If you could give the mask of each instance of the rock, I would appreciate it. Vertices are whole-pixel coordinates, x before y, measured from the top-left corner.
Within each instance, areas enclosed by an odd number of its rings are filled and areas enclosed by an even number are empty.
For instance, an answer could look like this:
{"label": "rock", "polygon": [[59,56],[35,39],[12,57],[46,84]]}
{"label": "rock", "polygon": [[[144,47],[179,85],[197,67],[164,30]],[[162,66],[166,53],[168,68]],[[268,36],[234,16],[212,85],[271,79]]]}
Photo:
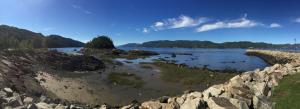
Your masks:
{"label": "rock", "polygon": [[125,106],[124,106],[119,109],[139,109],[139,105],[135,103],[132,103],[132,104]]}
{"label": "rock", "polygon": [[0,98],[6,98],[7,97],[7,93],[3,91],[0,91]]}
{"label": "rock", "polygon": [[238,75],[234,77],[229,80],[229,84],[232,86],[238,87],[242,87],[244,82],[242,78]]}
{"label": "rock", "polygon": [[98,109],[109,109],[109,106],[105,104],[101,105],[102,106]]}
{"label": "rock", "polygon": [[13,93],[13,90],[9,88],[4,88],[4,91],[7,93]]}
{"label": "rock", "polygon": [[203,102],[201,98],[196,98],[194,99],[189,99],[185,100],[185,101],[180,107],[180,109],[205,109],[205,104],[204,106]]}
{"label": "rock", "polygon": [[253,84],[253,88],[255,95],[267,95],[269,90],[269,89],[266,83],[264,82],[260,82],[262,83],[257,83]]}
{"label": "rock", "polygon": [[38,108],[39,109],[53,109],[52,106],[48,104],[43,102],[40,102],[35,104]]}
{"label": "rock", "polygon": [[6,107],[3,108],[5,109],[14,109],[10,106],[6,106]]}
{"label": "rock", "polygon": [[38,107],[34,104],[29,104],[27,107],[27,109],[38,109]]}
{"label": "rock", "polygon": [[250,88],[246,87],[233,87],[228,91],[233,95],[233,99],[234,98],[245,101],[247,102],[248,106],[250,106],[252,102],[252,98],[254,95],[254,93]]}
{"label": "rock", "polygon": [[203,92],[203,98],[205,101],[208,100],[209,97],[218,97],[224,90],[224,88],[222,84],[218,85],[215,85],[210,87]]}
{"label": "rock", "polygon": [[61,104],[59,104],[54,108],[57,109],[65,109],[65,106]]}
{"label": "rock", "polygon": [[233,105],[239,109],[249,109],[249,108],[246,102],[244,101],[232,98],[229,99],[229,100]]}
{"label": "rock", "polygon": [[33,98],[29,97],[25,97],[27,98],[24,98],[23,102],[26,104],[29,104],[33,102]]}
{"label": "rock", "polygon": [[148,109],[162,109],[162,107],[163,107],[161,103],[154,101],[148,101],[143,103],[142,102],[141,107],[143,109],[143,108]]}
{"label": "rock", "polygon": [[239,109],[231,103],[228,99],[221,97],[211,97],[207,102],[208,107],[211,109]]}
{"label": "rock", "polygon": [[253,105],[254,109],[272,109],[272,106],[270,102],[268,102],[267,98],[264,96],[254,96],[253,99]]}
{"label": "rock", "polygon": [[203,96],[204,95],[200,92],[192,92],[188,94],[187,97],[198,98],[202,98]]}
{"label": "rock", "polygon": [[164,96],[162,97],[160,97],[159,100],[160,103],[167,103],[169,98],[170,97]]}

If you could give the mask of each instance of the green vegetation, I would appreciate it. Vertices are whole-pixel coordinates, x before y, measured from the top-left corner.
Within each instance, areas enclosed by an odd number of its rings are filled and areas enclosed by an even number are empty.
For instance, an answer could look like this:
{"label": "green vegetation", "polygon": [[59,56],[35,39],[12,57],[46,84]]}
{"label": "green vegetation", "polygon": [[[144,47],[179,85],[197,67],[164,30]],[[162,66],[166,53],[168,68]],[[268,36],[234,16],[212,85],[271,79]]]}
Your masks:
{"label": "green vegetation", "polygon": [[134,74],[128,73],[124,73],[126,72],[120,73],[113,72],[108,75],[108,80],[112,83],[118,85],[122,85],[123,87],[123,85],[132,87],[137,88],[139,88],[143,86],[144,82],[141,78]]}
{"label": "green vegetation", "polygon": [[273,95],[271,98],[271,99],[275,104],[275,108],[278,109],[299,109],[300,107],[299,100],[300,102],[300,73],[297,73],[297,74],[289,76],[288,76],[284,78],[280,81],[278,86],[274,88]]}
{"label": "green vegetation", "polygon": [[286,44],[270,44],[261,42],[257,42],[257,43],[247,41],[233,42],[215,43],[210,41],[206,41],[188,40],[180,40],[174,41],[164,40],[161,40],[157,41],[153,41],[145,42],[141,44],[134,43],[130,43],[125,45],[120,46],[123,47],[148,47],[167,48],[285,48],[294,47],[294,45]]}
{"label": "green vegetation", "polygon": [[5,25],[0,25],[0,50],[3,49],[9,49],[7,48],[16,49],[22,49],[41,48],[60,47],[81,47],[85,44],[84,43],[70,39],[61,37],[62,36],[53,35],[49,36],[45,36],[40,33],[35,33],[31,31],[23,29],[20,29],[18,28]]}
{"label": "green vegetation", "polygon": [[112,40],[107,36],[99,36],[95,38],[91,41],[87,43],[85,47],[88,48],[103,49],[114,49],[115,47]]}
{"label": "green vegetation", "polygon": [[161,69],[161,78],[166,81],[174,82],[178,82],[186,85],[203,84],[219,83],[223,83],[223,82],[228,80],[234,76],[238,74],[237,73],[233,73],[219,72],[207,69],[208,68],[191,68],[184,66],[179,66],[179,65],[162,62],[157,61],[157,62],[152,63]]}

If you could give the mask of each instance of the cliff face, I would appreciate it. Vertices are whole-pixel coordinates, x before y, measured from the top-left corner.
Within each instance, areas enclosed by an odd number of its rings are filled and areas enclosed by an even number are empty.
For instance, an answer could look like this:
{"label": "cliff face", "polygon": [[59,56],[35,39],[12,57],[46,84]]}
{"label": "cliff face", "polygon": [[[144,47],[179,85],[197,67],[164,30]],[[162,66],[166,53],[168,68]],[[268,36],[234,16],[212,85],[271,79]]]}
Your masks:
{"label": "cliff face", "polygon": [[[162,97],[158,99],[147,101],[142,103],[134,102],[132,104],[118,108],[127,109],[134,109],[138,108],[147,109],[207,109],[205,108],[215,109],[272,109],[272,103],[268,100],[271,95],[272,97],[272,89],[279,84],[278,83],[281,79],[288,75],[292,75],[300,71],[300,54],[296,53],[290,53],[274,51],[256,50],[248,50],[246,53],[260,57],[274,65],[270,67],[266,67],[265,69],[245,72],[232,78],[225,83],[212,86],[202,92],[189,92],[177,97]],[[23,82],[26,81],[31,80],[31,76],[36,74],[33,72],[29,72],[26,70],[22,70],[21,66],[25,66],[33,61],[34,57],[27,56],[25,57],[19,56],[17,62],[12,61],[9,56],[1,55],[0,58],[0,84],[0,102],[1,108],[8,107],[16,108],[25,107],[32,109],[49,109],[56,108],[54,109],[75,108],[91,108],[88,106],[81,105],[79,104],[69,103],[59,100],[52,100],[44,96],[33,96],[24,93],[30,89],[34,91],[43,91],[43,89],[38,87],[32,87],[36,82]],[[107,105],[94,107],[103,109],[112,108]],[[23,88],[25,91],[18,90]],[[17,87],[16,84],[20,84]],[[26,84],[31,83],[33,84]]]}

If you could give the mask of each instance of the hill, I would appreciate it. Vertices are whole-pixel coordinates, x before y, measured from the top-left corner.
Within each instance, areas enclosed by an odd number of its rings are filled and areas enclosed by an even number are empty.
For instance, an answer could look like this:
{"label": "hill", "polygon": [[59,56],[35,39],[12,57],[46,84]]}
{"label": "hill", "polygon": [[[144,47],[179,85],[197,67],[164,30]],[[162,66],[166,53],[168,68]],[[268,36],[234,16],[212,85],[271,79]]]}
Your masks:
{"label": "hill", "polygon": [[0,49],[9,48],[48,48],[55,47],[59,48],[64,47],[80,47],[84,46],[84,43],[60,36],[56,35],[44,36],[44,35],[40,33],[36,33],[28,30],[5,25],[0,25]]}
{"label": "hill", "polygon": [[292,48],[295,46],[288,44],[272,44],[261,42],[240,41],[238,42],[231,42],[217,43],[209,41],[188,40],[178,40],[174,41],[164,40],[159,40],[157,41],[153,41],[145,42],[141,44],[133,43],[122,45],[119,47],[146,47],[165,48]]}

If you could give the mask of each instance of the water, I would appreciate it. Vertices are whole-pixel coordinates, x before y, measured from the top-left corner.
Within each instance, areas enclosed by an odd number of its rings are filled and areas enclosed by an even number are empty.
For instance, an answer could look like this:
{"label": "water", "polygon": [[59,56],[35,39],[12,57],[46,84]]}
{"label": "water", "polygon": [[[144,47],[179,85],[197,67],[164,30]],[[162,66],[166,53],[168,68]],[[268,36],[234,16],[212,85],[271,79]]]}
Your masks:
{"label": "water", "polygon": [[65,53],[70,54],[81,54],[77,52],[79,51],[84,47],[70,47],[68,48],[49,48],[47,49],[51,51],[52,50],[56,50],[56,51]]}
{"label": "water", "polygon": [[[217,70],[232,69],[230,70],[246,71],[253,70],[258,68],[262,69],[270,65],[268,65],[268,64],[261,59],[257,57],[253,56],[249,56],[245,55],[246,49],[213,49],[191,48],[144,48],[140,47],[136,48],[128,47],[119,47],[119,49],[126,50],[126,51],[135,49],[151,51],[158,52],[160,55],[148,57],[143,59],[139,58],[140,59],[129,60],[120,58],[115,60],[117,60],[123,62],[131,62],[134,64],[139,64],[139,62],[153,62],[153,60],[159,59],[163,59],[173,61],[178,64],[185,64],[189,66],[190,67],[203,67],[205,66],[211,69]],[[49,50],[57,50],[57,51],[66,53],[71,54],[79,54],[78,52],[83,48],[81,47],[79,48],[49,48]],[[173,53],[177,54],[175,58],[172,57],[172,53]]]}
{"label": "water", "polygon": [[[150,57],[143,59],[125,60],[127,59],[115,59],[123,62],[126,64],[119,66],[108,66],[102,73],[88,72],[80,73],[57,71],[59,76],[59,77],[63,78],[64,82],[60,81],[58,83],[62,85],[53,85],[62,87],[58,89],[51,89],[55,91],[60,90],[63,92],[62,95],[68,94],[68,97],[76,96],[70,100],[73,101],[77,101],[85,103],[98,104],[108,103],[112,105],[124,105],[129,104],[132,100],[144,101],[158,98],[162,96],[177,96],[182,95],[184,91],[189,90],[202,91],[210,85],[223,83],[226,80],[213,80],[211,84],[206,84],[205,82],[197,84],[186,85],[178,82],[172,82],[161,79],[161,72],[159,67],[150,64],[151,68],[144,68],[138,62],[151,62],[155,59],[162,58],[167,60],[171,60],[178,61],[175,63],[182,63],[186,64],[190,66],[201,67],[206,66],[212,69],[227,69],[229,68],[239,70],[253,70],[257,68],[263,68],[269,65],[264,62],[264,61],[257,57],[249,56],[245,55],[245,49],[199,49],[177,48],[118,48],[120,49],[127,50],[138,49],[143,50],[154,51],[160,53],[160,55]],[[125,73],[130,73],[134,74],[142,79],[146,83],[140,88],[136,88],[128,86],[117,85],[113,83],[109,82],[108,77],[112,72]],[[71,54],[76,53],[82,48],[60,48],[58,49],[50,49],[52,50],[56,50],[60,52],[70,53]],[[185,53],[186,54],[192,54],[190,55],[178,55],[174,58],[170,57],[172,53],[179,54]],[[57,72],[50,69],[49,67],[49,72]],[[130,60],[132,63],[125,63]],[[68,88],[64,88],[67,84]],[[82,89],[77,88],[82,86]]]}
{"label": "water", "polygon": [[[154,51],[160,53],[160,55],[156,56],[152,56],[148,58],[142,59],[129,60],[123,59],[118,59],[116,60],[123,61],[129,61],[135,63],[133,64],[137,64],[140,62],[151,62],[155,59],[160,59],[162,58],[166,60],[172,60],[176,62],[178,64],[185,64],[191,67],[202,67],[206,66],[211,69],[217,70],[232,69],[240,71],[246,71],[253,70],[258,68],[262,69],[268,66],[268,64],[261,59],[257,57],[253,56],[249,56],[245,55],[246,51],[246,49],[213,49],[191,48],[133,48],[124,47],[119,49],[128,50],[137,49],[150,51]],[[172,53],[179,54],[174,58],[172,57]],[[179,55],[181,54],[186,54],[184,55]]]}

